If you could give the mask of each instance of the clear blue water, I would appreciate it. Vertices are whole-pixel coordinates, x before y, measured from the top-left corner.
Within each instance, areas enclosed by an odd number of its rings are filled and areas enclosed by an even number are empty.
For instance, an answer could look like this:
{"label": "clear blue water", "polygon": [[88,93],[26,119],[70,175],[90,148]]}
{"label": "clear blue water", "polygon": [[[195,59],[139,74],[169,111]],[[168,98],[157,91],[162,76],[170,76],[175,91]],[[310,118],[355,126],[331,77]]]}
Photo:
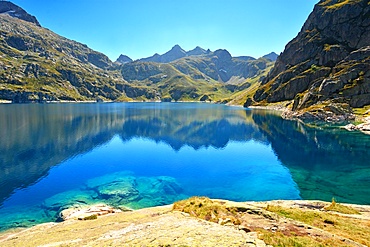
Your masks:
{"label": "clear blue water", "polygon": [[116,207],[127,206],[133,209],[166,204],[195,195],[199,195],[238,201],[284,199],[317,199],[330,201],[333,196],[340,202],[370,204],[370,137],[360,133],[352,133],[330,126],[308,127],[297,122],[283,120],[276,113],[262,110],[250,110],[220,105],[189,103],[111,103],[107,104],[60,104],[0,105],[0,231],[15,227],[25,227],[44,222],[56,221],[61,210],[76,205],[106,203]]}

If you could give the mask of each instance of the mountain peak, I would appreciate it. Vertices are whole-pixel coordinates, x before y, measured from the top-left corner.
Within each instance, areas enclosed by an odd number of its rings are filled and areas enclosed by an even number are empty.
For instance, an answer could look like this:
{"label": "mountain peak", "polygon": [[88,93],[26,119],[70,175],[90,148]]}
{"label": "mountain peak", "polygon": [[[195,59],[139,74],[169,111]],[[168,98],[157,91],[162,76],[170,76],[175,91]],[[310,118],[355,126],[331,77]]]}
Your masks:
{"label": "mountain peak", "polygon": [[214,54],[216,56],[220,59],[225,60],[231,60],[232,57],[230,53],[225,49],[219,49],[215,51]]}
{"label": "mountain peak", "polygon": [[41,27],[41,26],[37,19],[33,16],[27,13],[25,10],[18,6],[8,1],[0,1],[0,14],[7,14],[12,17],[16,18],[29,22],[33,23],[38,26]]}
{"label": "mountain peak", "polygon": [[133,60],[131,58],[126,55],[121,54],[117,60],[115,61],[118,63],[124,64],[125,63],[132,62]]}
{"label": "mountain peak", "polygon": [[167,52],[162,55],[160,55],[157,53],[150,57],[141,59],[138,61],[149,62],[153,62],[166,63],[171,62],[180,58],[187,56],[186,52],[178,45],[176,43],[176,45],[172,47],[170,51]]}
{"label": "mountain peak", "polygon": [[272,61],[276,61],[278,56],[279,55],[274,52],[272,52],[268,54],[263,56],[263,58],[264,58],[268,59]]}
{"label": "mountain peak", "polygon": [[183,50],[181,47],[181,45],[180,47],[177,43],[175,46],[173,46],[171,50]]}
{"label": "mountain peak", "polygon": [[209,52],[198,46],[192,50],[188,51],[187,54],[188,56],[201,55],[208,54]]}

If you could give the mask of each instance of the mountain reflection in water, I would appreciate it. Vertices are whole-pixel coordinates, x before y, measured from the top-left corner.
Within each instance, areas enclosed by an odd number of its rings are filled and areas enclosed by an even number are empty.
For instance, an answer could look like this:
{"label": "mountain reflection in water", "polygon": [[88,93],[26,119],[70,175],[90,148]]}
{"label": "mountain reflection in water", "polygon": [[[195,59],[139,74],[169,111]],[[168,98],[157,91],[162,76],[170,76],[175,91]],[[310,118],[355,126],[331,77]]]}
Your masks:
{"label": "mountain reflection in water", "polygon": [[[69,203],[80,197],[86,198],[86,204],[95,199],[110,196],[101,192],[112,186],[105,181],[113,178],[117,186],[132,186],[132,198],[126,201],[116,195],[111,197],[109,203],[125,203],[133,207],[160,205],[192,195],[203,195],[234,200],[305,199],[331,200],[333,196],[340,202],[370,204],[370,155],[367,151],[370,145],[370,137],[359,133],[352,133],[328,126],[313,129],[295,121],[282,120],[276,112],[261,110],[248,110],[241,108],[207,104],[190,103],[110,103],[99,104],[0,105],[0,213],[9,214],[7,220],[15,218],[9,210],[13,207],[21,208],[27,198],[30,205],[38,207],[44,216],[44,221],[54,219],[57,211],[64,207],[61,198],[72,198]],[[22,226],[23,214],[14,223],[0,227]]]}

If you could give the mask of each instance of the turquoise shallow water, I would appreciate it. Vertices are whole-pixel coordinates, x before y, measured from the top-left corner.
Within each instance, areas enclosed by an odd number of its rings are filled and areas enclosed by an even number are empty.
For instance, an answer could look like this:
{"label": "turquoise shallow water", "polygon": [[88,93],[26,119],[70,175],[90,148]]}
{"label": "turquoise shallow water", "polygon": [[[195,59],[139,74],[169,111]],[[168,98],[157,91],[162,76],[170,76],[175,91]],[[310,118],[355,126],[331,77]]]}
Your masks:
{"label": "turquoise shallow water", "polygon": [[330,200],[333,196],[339,201],[366,204],[370,204],[370,172],[369,155],[370,138],[360,133],[352,133],[328,126],[309,128],[297,122],[283,120],[276,113],[259,110],[248,110],[220,105],[188,103],[112,103],[101,104],[0,105],[0,230],[16,227],[30,226],[39,223],[57,220],[60,211],[76,204],[83,205],[103,202],[117,207],[124,206],[139,208],[166,204],[195,195],[201,195],[238,201],[284,199],[313,199]]}

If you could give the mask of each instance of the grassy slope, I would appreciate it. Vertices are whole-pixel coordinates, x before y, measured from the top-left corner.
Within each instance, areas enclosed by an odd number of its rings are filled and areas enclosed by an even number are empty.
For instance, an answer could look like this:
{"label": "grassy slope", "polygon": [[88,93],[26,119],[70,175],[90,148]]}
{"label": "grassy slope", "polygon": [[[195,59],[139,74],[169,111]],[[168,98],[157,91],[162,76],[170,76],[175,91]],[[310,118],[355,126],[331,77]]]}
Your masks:
{"label": "grassy slope", "polygon": [[[110,91],[119,94],[119,92],[115,89],[115,85],[124,83],[124,81],[118,72],[110,72],[95,65],[109,66],[109,59],[102,54],[95,52],[84,45],[64,38],[48,30],[23,21],[4,15],[0,15],[2,24],[0,35],[0,79],[0,89],[7,89],[15,91],[44,92],[50,95],[54,95],[58,98],[68,98],[76,100],[96,99],[94,93],[103,97],[108,96]],[[74,82],[60,71],[66,71],[76,78]],[[91,56],[96,56],[95,60],[90,59]],[[86,85],[92,86],[88,90]],[[12,42],[9,40],[17,40]],[[21,45],[24,41],[25,45]]]}

